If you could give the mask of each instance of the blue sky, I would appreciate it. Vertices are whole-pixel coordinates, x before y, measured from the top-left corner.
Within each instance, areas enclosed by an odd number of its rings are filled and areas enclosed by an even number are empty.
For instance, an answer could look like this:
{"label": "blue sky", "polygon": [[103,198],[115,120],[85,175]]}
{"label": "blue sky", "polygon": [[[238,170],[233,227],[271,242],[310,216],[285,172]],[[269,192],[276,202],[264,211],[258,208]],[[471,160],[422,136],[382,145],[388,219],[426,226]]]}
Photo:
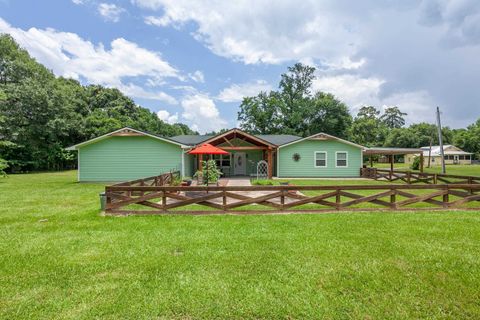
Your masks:
{"label": "blue sky", "polygon": [[0,32],[9,33],[39,61],[59,75],[75,78],[86,84],[92,83],[119,88],[138,103],[158,113],[159,117],[169,122],[183,122],[202,132],[236,126],[236,118],[241,97],[276,88],[281,73],[297,61],[317,66],[314,89],[330,92],[348,104],[353,114],[362,105],[388,106],[396,105],[408,113],[407,122],[434,121],[433,111],[437,105],[442,109],[444,122],[454,128],[470,124],[480,117],[480,58],[480,2],[472,0],[345,1],[341,0],[306,1],[279,1],[143,0],[106,1],[86,0],[52,0],[46,1],[0,0]]}

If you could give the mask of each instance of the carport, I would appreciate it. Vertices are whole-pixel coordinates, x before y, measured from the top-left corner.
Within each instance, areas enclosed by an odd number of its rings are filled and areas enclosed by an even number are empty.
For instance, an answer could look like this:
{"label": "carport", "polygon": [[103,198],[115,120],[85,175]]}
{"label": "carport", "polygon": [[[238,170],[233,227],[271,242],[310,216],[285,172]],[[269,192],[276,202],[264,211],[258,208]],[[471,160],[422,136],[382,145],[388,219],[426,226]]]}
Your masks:
{"label": "carport", "polygon": [[415,154],[419,154],[420,158],[420,172],[423,172],[423,164],[424,162],[422,149],[412,148],[391,148],[376,147],[372,148],[367,148],[363,150],[363,156],[369,156],[370,167],[373,167],[373,160],[372,158],[374,155],[379,156],[383,155],[389,158],[390,167],[390,171],[393,171],[394,160],[394,156],[397,155]]}

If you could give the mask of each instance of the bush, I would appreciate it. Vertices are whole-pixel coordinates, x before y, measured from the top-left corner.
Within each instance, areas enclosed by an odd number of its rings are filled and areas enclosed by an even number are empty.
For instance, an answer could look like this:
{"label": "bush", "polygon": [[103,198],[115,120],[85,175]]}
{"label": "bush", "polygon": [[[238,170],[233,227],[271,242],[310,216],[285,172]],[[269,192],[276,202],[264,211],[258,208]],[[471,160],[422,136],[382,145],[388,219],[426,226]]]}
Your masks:
{"label": "bush", "polygon": [[199,178],[205,183],[202,179],[206,179],[207,171],[208,169],[208,182],[211,183],[216,183],[219,179],[220,177],[223,173],[217,168],[216,163],[214,160],[210,160],[206,161],[202,161],[202,167],[203,171],[198,170],[194,175],[195,178]]}
{"label": "bush", "polygon": [[5,171],[9,166],[7,161],[5,160],[0,158],[0,176],[4,177],[8,176],[7,175]]}
{"label": "bush", "polygon": [[263,186],[268,185],[274,185],[273,181],[271,180],[254,180],[250,183],[253,185],[259,185]]}
{"label": "bush", "polygon": [[420,161],[421,161],[419,156],[415,156],[411,165],[411,169],[414,170],[419,170],[420,168]]}

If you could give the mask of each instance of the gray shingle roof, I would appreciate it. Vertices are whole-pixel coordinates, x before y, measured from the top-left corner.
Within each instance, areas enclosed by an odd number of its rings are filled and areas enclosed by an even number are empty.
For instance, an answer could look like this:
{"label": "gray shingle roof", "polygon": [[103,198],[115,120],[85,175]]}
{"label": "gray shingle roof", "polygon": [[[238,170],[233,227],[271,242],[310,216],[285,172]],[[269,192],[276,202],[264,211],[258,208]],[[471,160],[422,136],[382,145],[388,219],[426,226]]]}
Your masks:
{"label": "gray shingle roof", "polygon": [[301,139],[301,137],[293,135],[286,135],[281,134],[277,135],[255,135],[255,136],[268,142],[277,145],[277,146],[292,142],[296,140]]}
{"label": "gray shingle roof", "polygon": [[179,136],[170,137],[170,139],[182,144],[189,145],[196,145],[212,137],[213,136],[207,135],[177,135]]}
{"label": "gray shingle roof", "polygon": [[[170,139],[179,143],[191,146],[196,145],[213,137],[209,135],[180,135],[178,136],[170,137]],[[272,144],[276,145],[280,145],[284,144],[289,143],[296,140],[301,139],[301,137],[292,135],[283,135],[256,135],[255,136]]]}

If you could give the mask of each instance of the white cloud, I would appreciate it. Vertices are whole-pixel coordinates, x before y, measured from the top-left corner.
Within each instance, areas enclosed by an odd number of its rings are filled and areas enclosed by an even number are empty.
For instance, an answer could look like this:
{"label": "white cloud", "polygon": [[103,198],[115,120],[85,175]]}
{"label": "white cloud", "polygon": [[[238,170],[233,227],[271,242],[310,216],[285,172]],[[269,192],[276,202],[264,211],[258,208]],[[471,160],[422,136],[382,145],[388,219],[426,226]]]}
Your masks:
{"label": "white cloud", "polygon": [[74,4],[79,5],[81,5],[85,3],[85,0],[71,0]]}
{"label": "white cloud", "polygon": [[313,87],[316,91],[320,91],[332,93],[339,99],[347,104],[351,108],[351,112],[355,115],[361,106],[368,105],[372,105],[382,109],[388,106],[398,106],[402,111],[407,113],[406,119],[408,123],[424,121],[433,122],[432,114],[435,104],[431,96],[425,90],[394,93],[384,97],[381,94],[381,88],[385,81],[377,78],[362,78],[356,75],[345,74],[334,76],[321,76],[316,78],[313,83]]}
{"label": "white cloud", "polygon": [[178,113],[172,114],[170,113],[166,110],[159,110],[157,113],[158,118],[165,122],[169,123],[170,124],[178,123]]}
{"label": "white cloud", "polygon": [[193,81],[201,83],[204,83],[204,74],[199,70],[198,70],[191,74],[189,74],[189,76]]}
{"label": "white cloud", "polygon": [[161,91],[157,91],[153,92],[151,91],[147,91],[141,87],[130,83],[126,85],[121,85],[117,88],[127,95],[139,98],[162,101],[173,105],[178,104],[177,100],[173,97]]}
{"label": "white cloud", "polygon": [[355,52],[361,38],[357,36],[359,31],[355,27],[356,16],[332,16],[336,1],[302,1],[301,5],[293,1],[277,1],[273,4],[269,0],[241,1],[236,2],[209,0],[200,1],[180,0],[133,0],[132,2],[143,8],[163,11],[163,16],[150,16],[145,19],[145,23],[163,27],[171,25],[177,27],[192,21],[199,25],[194,34],[195,38],[204,43],[215,53],[222,56],[242,61],[247,64],[260,62],[271,63],[279,63],[290,60],[298,60],[308,57],[322,58],[333,62],[349,57]]}
{"label": "white cloud", "polygon": [[319,91],[331,93],[351,107],[353,107],[353,111],[364,105],[368,105],[377,103],[380,90],[380,87],[385,81],[377,78],[362,78],[358,76],[349,74],[343,74],[345,75],[321,76],[317,77],[313,82],[313,87],[314,91]]}
{"label": "white cloud", "polygon": [[51,29],[41,29],[33,28],[26,30],[12,27],[0,17],[0,32],[8,33],[12,35],[18,43],[40,62],[50,68],[57,75],[87,80],[85,82],[98,84],[110,87],[117,87],[133,97],[144,97],[148,95],[150,99],[157,99],[171,103],[175,102],[173,98],[161,93],[146,93],[130,83],[126,83],[124,79],[143,77],[154,80],[164,79],[169,77],[180,79],[179,71],[166,62],[158,53],[139,47],[136,43],[120,38],[114,40],[110,43],[111,48],[107,49],[100,43],[96,45],[89,41],[83,39],[75,33],[62,32]]}
{"label": "white cloud", "polygon": [[220,93],[216,98],[221,101],[226,102],[237,102],[241,101],[245,97],[255,96],[262,91],[268,91],[272,90],[272,86],[264,80],[258,80],[256,81],[247,83],[239,84],[234,84],[229,87],[223,89]]}
{"label": "white cloud", "polygon": [[97,8],[100,15],[102,15],[106,21],[117,22],[120,20],[120,15],[126,10],[114,4],[106,3],[100,3]]}
{"label": "white cloud", "polygon": [[144,23],[155,26],[163,27],[167,26],[173,22],[167,17],[146,16],[144,19]]}
{"label": "white cloud", "polygon": [[227,122],[221,118],[219,111],[214,102],[211,98],[204,94],[196,93],[185,97],[181,102],[181,105],[183,109],[182,118],[185,119],[192,129],[196,131],[204,132],[221,129],[227,127]]}

